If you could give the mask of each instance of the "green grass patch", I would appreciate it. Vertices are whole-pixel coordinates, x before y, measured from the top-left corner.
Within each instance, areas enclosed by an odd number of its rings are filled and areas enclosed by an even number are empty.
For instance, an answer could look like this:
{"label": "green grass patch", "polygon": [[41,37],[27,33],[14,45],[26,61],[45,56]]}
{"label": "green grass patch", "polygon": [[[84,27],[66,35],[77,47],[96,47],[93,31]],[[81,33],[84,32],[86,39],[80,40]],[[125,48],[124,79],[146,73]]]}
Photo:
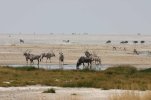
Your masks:
{"label": "green grass patch", "polygon": [[19,86],[34,85],[38,84],[50,86],[72,87],[88,87],[101,88],[106,90],[111,89],[119,89],[138,90],[151,90],[151,69],[138,70],[132,66],[128,65],[119,65],[121,66],[117,66],[110,68],[109,68],[103,71],[80,70],[66,70],[68,71],[62,70],[47,70],[39,69],[32,67],[20,67],[16,68],[4,67],[0,67],[0,86]]}

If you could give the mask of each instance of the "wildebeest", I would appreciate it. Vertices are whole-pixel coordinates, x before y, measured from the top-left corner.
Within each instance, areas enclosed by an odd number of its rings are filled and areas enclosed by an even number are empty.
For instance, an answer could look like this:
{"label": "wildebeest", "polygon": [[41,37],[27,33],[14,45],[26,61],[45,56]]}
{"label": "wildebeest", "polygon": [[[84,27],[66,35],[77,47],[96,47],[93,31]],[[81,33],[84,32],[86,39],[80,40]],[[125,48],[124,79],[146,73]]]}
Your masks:
{"label": "wildebeest", "polygon": [[134,44],[138,43],[138,41],[133,41]]}
{"label": "wildebeest", "polygon": [[59,65],[61,69],[63,69],[64,61],[64,55],[61,51],[59,54]]}
{"label": "wildebeest", "polygon": [[48,59],[49,59],[51,64],[51,57],[55,57],[55,56],[54,52],[50,52],[52,53],[49,52],[47,53],[43,53],[41,54],[41,58],[42,60],[45,56],[46,58],[46,64]]}
{"label": "wildebeest", "polygon": [[122,41],[119,43],[123,44],[127,44],[129,42],[127,41]]}
{"label": "wildebeest", "polygon": [[78,70],[80,65],[83,64],[83,67],[85,67],[84,63],[87,63],[89,68],[89,65],[91,70],[92,64],[92,58],[88,57],[81,56],[78,60],[76,66],[77,71]]}
{"label": "wildebeest", "polygon": [[25,42],[24,41],[23,39],[20,39],[20,44]]}
{"label": "wildebeest", "polygon": [[141,44],[145,43],[145,41],[140,41]]}
{"label": "wildebeest", "polygon": [[63,42],[68,43],[69,43],[69,40],[63,40]]}
{"label": "wildebeest", "polygon": [[112,40],[110,40],[106,41],[107,44],[112,42],[110,41]]}

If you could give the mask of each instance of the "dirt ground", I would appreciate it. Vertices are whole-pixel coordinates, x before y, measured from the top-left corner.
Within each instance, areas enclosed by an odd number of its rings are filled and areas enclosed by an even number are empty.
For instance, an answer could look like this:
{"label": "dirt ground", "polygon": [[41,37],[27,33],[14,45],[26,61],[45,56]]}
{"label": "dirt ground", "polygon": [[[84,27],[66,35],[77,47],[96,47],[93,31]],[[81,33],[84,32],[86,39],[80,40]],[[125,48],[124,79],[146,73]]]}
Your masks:
{"label": "dirt ground", "polygon": [[[92,88],[63,88],[59,87],[43,86],[38,86],[38,85],[36,86],[18,87],[0,87],[0,98],[3,100],[110,100],[113,95],[122,95],[120,94],[127,92],[131,92],[127,90],[104,90]],[[41,93],[44,91],[51,88],[54,88],[56,93]],[[148,91],[135,91],[133,92],[138,93],[142,95]]]}

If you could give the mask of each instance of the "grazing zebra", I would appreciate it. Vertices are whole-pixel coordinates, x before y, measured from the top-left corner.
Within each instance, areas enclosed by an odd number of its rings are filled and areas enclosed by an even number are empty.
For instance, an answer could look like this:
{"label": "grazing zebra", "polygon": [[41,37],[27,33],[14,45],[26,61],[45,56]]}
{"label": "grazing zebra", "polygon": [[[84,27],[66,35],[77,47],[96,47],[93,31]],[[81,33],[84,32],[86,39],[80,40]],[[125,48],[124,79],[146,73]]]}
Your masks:
{"label": "grazing zebra", "polygon": [[64,61],[64,56],[62,52],[60,52],[59,55],[59,66],[62,70],[63,69]]}
{"label": "grazing zebra", "polygon": [[20,44],[25,42],[24,41],[23,39],[20,39]]}
{"label": "grazing zebra", "polygon": [[42,60],[45,56],[46,58],[46,64],[48,59],[49,59],[51,64],[51,57],[55,57],[55,56],[54,52],[51,53],[43,53],[41,54],[41,58]]}

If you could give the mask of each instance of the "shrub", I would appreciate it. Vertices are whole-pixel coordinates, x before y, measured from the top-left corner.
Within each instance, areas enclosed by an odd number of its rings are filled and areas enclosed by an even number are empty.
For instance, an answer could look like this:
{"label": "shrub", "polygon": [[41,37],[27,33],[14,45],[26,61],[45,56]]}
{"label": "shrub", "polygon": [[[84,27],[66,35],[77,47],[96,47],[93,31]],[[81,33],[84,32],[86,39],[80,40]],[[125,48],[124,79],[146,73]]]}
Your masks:
{"label": "shrub", "polygon": [[51,88],[47,90],[42,93],[56,93],[54,88]]}

